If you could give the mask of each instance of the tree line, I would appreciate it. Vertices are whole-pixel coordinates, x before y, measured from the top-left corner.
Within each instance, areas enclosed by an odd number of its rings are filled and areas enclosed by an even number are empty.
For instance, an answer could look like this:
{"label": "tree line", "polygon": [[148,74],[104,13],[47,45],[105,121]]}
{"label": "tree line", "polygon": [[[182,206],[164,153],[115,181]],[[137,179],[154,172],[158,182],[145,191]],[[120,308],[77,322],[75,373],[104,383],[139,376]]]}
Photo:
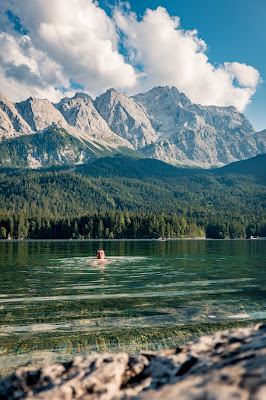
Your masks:
{"label": "tree line", "polygon": [[118,210],[101,213],[96,213],[74,218],[53,218],[37,216],[35,217],[27,217],[22,212],[19,216],[13,215],[9,215],[4,218],[0,219],[0,239],[7,239],[105,239],[152,239],[160,237],[173,238],[182,238],[193,237],[221,239],[230,238],[247,238],[251,236],[266,236],[266,222],[264,218],[257,222],[254,218],[243,217],[239,218],[231,217],[227,219],[223,218],[191,217],[178,216],[177,214],[170,215],[159,213],[131,212]]}

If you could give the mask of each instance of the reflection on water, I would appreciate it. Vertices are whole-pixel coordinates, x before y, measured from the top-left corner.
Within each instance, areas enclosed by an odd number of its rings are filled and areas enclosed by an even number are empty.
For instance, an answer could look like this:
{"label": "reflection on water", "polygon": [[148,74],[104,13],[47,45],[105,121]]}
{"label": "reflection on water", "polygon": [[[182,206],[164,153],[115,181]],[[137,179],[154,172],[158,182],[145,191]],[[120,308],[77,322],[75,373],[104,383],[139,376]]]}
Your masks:
{"label": "reflection on water", "polygon": [[[0,267],[1,279],[0,302],[0,374],[5,375],[19,365],[42,365],[46,363],[70,359],[77,354],[83,354],[89,351],[115,351],[126,350],[132,352],[142,349],[155,349],[165,346],[173,346],[205,333],[228,327],[248,324],[265,320],[266,286],[265,263],[266,241],[219,241],[187,240],[183,241],[126,241],[82,242],[76,241],[0,242]],[[95,262],[95,253],[98,247],[103,247],[110,263]]]}

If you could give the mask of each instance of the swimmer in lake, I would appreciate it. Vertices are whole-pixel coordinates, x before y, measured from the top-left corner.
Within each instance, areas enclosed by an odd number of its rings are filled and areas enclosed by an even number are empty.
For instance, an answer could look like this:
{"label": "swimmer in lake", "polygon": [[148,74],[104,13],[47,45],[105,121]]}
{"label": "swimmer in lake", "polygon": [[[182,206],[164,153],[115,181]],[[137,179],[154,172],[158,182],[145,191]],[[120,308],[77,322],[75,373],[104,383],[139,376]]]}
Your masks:
{"label": "swimmer in lake", "polygon": [[115,261],[116,260],[106,260],[105,258],[105,254],[104,250],[100,248],[100,249],[97,250],[96,254],[97,260],[94,261],[90,264],[94,266],[100,265],[104,265],[109,264]]}
{"label": "swimmer in lake", "polygon": [[97,259],[102,260],[105,258],[105,253],[103,249],[98,249],[96,253]]}

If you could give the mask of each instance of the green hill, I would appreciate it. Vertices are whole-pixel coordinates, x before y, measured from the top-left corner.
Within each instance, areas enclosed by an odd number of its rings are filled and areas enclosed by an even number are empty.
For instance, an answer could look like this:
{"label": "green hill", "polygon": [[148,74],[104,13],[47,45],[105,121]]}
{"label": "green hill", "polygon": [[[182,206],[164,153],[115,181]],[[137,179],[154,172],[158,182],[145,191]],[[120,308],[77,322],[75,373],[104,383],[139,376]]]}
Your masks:
{"label": "green hill", "polygon": [[[18,218],[23,218],[25,225],[45,220],[48,225],[57,224],[61,221],[67,221],[70,225],[86,216],[96,224],[107,214],[131,213],[131,221],[138,217],[140,222],[149,215],[151,219],[156,215],[174,215],[194,227],[193,233],[198,229],[211,237],[243,237],[253,234],[266,235],[265,226],[265,186],[262,181],[262,169],[257,167],[263,156],[241,162],[249,164],[249,171],[236,164],[221,169],[209,170],[178,168],[153,159],[139,159],[118,155],[113,157],[99,158],[90,164],[77,166],[75,171],[64,167],[41,170],[27,170],[5,169],[0,170],[0,225],[8,231],[11,218],[18,230],[19,222]],[[97,228],[91,237],[95,237]],[[81,225],[80,233],[84,231]]]}
{"label": "green hill", "polygon": [[165,177],[174,177],[195,174],[195,170],[200,173],[201,170],[197,168],[185,168],[182,166],[174,166],[155,159],[147,158],[126,157],[120,154],[117,154],[112,157],[106,157],[95,160],[91,165],[78,166],[78,171],[82,174],[97,177],[118,177],[142,179],[151,178],[155,178],[159,179]]}
{"label": "green hill", "polygon": [[263,155],[258,155],[255,157],[245,160],[232,163],[221,168],[215,170],[215,173],[219,175],[224,174],[229,174],[229,173],[241,175],[250,175],[258,178],[265,183],[266,183],[266,154],[261,154]]}

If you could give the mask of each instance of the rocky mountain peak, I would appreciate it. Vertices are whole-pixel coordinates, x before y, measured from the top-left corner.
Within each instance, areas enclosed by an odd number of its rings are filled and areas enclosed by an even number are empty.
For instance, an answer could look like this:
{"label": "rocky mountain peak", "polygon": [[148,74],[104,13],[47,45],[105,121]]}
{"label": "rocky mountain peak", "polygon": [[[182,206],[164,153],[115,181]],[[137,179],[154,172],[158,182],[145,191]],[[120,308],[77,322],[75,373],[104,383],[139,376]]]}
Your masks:
{"label": "rocky mountain peak", "polygon": [[64,98],[58,103],[54,105],[63,116],[69,125],[86,134],[88,137],[100,140],[104,140],[108,142],[112,142],[118,145],[133,148],[132,146],[125,138],[119,137],[111,130],[107,123],[102,117],[96,109],[93,100],[89,95],[82,93],[76,93],[74,97],[70,98]]}
{"label": "rocky mountain peak", "polygon": [[6,96],[1,93],[0,94],[0,100],[1,106],[6,104],[7,105],[11,106],[12,104],[13,106],[13,102],[9,100]]}
{"label": "rocky mountain peak", "polygon": [[136,150],[156,141],[156,134],[152,127],[149,117],[146,112],[146,111],[142,105],[135,102],[134,99],[128,97],[123,93],[118,92],[114,89],[110,89],[106,92],[95,99],[95,107],[110,127],[116,134],[129,140]]}
{"label": "rocky mountain peak", "polygon": [[104,93],[96,98],[95,103],[95,105],[97,109],[100,108],[105,104],[111,104],[113,107],[116,103],[117,104],[120,102],[124,102],[128,100],[128,97],[123,93],[119,92],[112,88],[110,88]]}
{"label": "rocky mountain peak", "polygon": [[176,106],[186,107],[192,103],[187,96],[182,92],[179,91],[176,87],[172,86],[173,87],[165,86],[159,86],[153,88],[145,93],[140,93],[132,97],[134,100],[139,101],[143,104],[146,102],[157,104],[158,103],[167,102],[167,104],[172,104]]}
{"label": "rocky mountain peak", "polygon": [[[94,108],[93,102],[92,98],[88,95],[84,93],[77,93],[71,98],[66,97],[62,99],[61,99],[59,103],[54,103],[54,107],[60,111],[64,116],[69,123],[67,116],[69,118],[68,113],[73,114],[73,110],[75,109],[76,111],[82,108],[85,108],[89,106],[89,107]],[[73,124],[69,124],[73,126],[75,126]]]}
{"label": "rocky mountain peak", "polygon": [[254,153],[258,153],[258,139],[253,136],[254,131],[252,126],[243,114],[239,113],[235,107],[227,107],[203,106],[191,103],[189,99],[175,88],[165,87],[155,87],[148,92],[133,96],[133,99],[144,106],[150,118],[152,125],[158,136],[157,140],[153,145],[146,147],[143,151],[147,156],[157,158],[169,162],[176,162],[178,159],[186,164],[197,165],[204,167],[209,167],[213,165],[222,165],[239,160],[251,157]]}
{"label": "rocky mountain peak", "polygon": [[26,100],[16,104],[16,108],[22,117],[34,131],[41,131],[52,125],[57,125],[62,127],[66,127],[66,122],[63,117],[61,113],[56,109],[48,99],[30,98]]}
{"label": "rocky mountain peak", "polygon": [[112,88],[110,88],[105,92],[107,93],[111,93],[109,94],[114,93],[119,93],[116,89]]}
{"label": "rocky mountain peak", "polygon": [[31,128],[18,112],[16,108],[14,103],[5,96],[0,93],[0,141],[3,137],[7,138],[12,138],[20,135],[31,134],[32,130]]}
{"label": "rocky mountain peak", "polygon": [[74,96],[74,98],[92,99],[91,100],[93,99],[86,93],[81,92],[77,92]]}
{"label": "rocky mountain peak", "polygon": [[[165,87],[156,87],[147,92],[136,95],[131,98],[144,106],[151,118],[151,122],[154,129],[157,133],[159,137],[165,135],[169,136],[179,131],[181,126],[187,121],[192,119],[194,117],[189,112],[184,115],[184,110],[188,108],[191,104],[190,100],[182,93],[180,93],[176,88],[167,86]],[[180,113],[181,115],[181,122],[180,119]]]}

